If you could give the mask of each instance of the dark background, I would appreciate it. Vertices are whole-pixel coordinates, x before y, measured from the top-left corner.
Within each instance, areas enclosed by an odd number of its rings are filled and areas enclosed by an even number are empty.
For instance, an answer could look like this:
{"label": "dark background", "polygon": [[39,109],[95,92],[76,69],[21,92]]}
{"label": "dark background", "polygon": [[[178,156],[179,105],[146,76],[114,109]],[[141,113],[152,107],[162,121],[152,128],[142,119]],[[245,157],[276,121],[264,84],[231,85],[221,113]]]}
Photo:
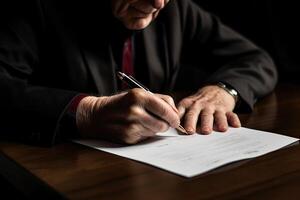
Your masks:
{"label": "dark background", "polygon": [[281,82],[295,82],[300,83],[298,76],[300,73],[300,64],[299,60],[300,56],[299,50],[300,38],[299,40],[300,33],[299,29],[300,23],[300,11],[296,1],[264,0],[228,0],[224,1],[216,0],[193,0],[206,10],[210,11],[219,17],[221,21],[238,31],[261,47],[265,49],[274,59],[279,71],[279,78]]}

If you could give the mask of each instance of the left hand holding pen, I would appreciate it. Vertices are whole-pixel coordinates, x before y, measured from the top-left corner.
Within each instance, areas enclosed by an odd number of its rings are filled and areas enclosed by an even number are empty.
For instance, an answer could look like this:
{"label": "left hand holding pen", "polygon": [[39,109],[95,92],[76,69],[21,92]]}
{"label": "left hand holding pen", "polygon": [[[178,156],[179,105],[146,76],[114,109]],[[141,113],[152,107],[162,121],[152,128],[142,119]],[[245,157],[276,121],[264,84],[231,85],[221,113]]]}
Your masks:
{"label": "left hand holding pen", "polygon": [[217,86],[211,85],[210,86],[206,86],[198,90],[195,94],[185,98],[179,102],[178,106],[179,114],[181,118],[183,126],[189,134],[197,133],[208,134],[212,132],[213,130],[223,132],[227,130],[228,126],[237,127],[242,126],[238,117],[233,111],[235,105],[235,101],[233,97],[224,90]]}

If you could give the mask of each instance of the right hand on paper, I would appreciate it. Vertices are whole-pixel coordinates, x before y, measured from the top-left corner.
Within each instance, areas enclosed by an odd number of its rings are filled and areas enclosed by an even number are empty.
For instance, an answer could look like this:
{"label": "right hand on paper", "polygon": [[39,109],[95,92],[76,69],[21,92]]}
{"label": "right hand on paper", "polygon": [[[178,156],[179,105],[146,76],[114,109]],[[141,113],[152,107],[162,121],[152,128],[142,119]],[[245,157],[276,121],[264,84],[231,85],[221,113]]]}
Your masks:
{"label": "right hand on paper", "polygon": [[126,92],[111,96],[99,97],[89,96],[82,99],[78,106],[76,114],[76,123],[82,137],[87,138],[100,138],[109,140],[115,142],[130,144],[134,144],[145,139],[153,136],[158,132],[165,132],[170,126],[175,128],[179,126],[180,122],[179,115],[173,110],[176,109],[173,99],[170,96],[158,94],[154,95],[141,89],[133,89]]}

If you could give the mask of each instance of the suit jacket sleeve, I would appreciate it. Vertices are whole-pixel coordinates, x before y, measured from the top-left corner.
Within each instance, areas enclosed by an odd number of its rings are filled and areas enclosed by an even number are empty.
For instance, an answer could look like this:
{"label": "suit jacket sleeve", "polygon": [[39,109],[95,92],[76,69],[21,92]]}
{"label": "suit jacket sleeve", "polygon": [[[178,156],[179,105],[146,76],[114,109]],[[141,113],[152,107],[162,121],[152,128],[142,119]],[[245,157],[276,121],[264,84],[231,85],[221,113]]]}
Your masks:
{"label": "suit jacket sleeve", "polygon": [[60,130],[59,123],[68,104],[77,93],[70,91],[48,87],[47,85],[35,84],[37,81],[32,78],[37,69],[44,66],[39,66],[39,49],[37,31],[34,27],[43,27],[34,25],[39,21],[31,19],[40,19],[35,8],[32,7],[27,10],[30,15],[25,15],[21,12],[16,11],[12,13],[7,12],[0,20],[0,92],[1,96],[0,101],[0,106],[1,114],[0,119],[1,123],[0,128],[1,138],[9,138],[20,139],[38,144],[42,144],[49,145],[54,143],[57,138],[58,131]]}
{"label": "suit jacket sleeve", "polygon": [[263,50],[255,45],[250,41],[225,25],[221,23],[217,17],[205,11],[190,0],[178,0],[178,6],[180,10],[183,36],[183,51],[182,61],[183,65],[196,67],[205,69],[205,83],[212,83],[221,81],[230,85],[237,90],[242,100],[240,109],[246,111],[250,111],[257,99],[261,98],[273,90],[277,81],[277,73],[275,65],[269,55]]}

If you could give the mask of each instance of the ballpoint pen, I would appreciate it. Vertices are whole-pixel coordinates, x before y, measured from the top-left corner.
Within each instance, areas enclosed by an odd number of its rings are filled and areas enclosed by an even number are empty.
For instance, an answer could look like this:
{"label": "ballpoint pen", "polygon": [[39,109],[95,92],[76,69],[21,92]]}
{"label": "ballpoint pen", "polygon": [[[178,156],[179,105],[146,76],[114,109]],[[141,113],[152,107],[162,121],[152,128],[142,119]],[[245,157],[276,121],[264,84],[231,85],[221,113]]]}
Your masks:
{"label": "ballpoint pen", "polygon": [[[117,75],[121,81],[123,81],[131,88],[140,88],[147,92],[151,93],[152,94],[153,94],[148,88],[143,85],[133,77],[131,76],[126,75],[126,74],[121,72],[117,72]],[[187,132],[179,123],[178,129],[182,132],[186,134],[187,134]],[[174,111],[177,112],[173,106],[171,106]]]}

